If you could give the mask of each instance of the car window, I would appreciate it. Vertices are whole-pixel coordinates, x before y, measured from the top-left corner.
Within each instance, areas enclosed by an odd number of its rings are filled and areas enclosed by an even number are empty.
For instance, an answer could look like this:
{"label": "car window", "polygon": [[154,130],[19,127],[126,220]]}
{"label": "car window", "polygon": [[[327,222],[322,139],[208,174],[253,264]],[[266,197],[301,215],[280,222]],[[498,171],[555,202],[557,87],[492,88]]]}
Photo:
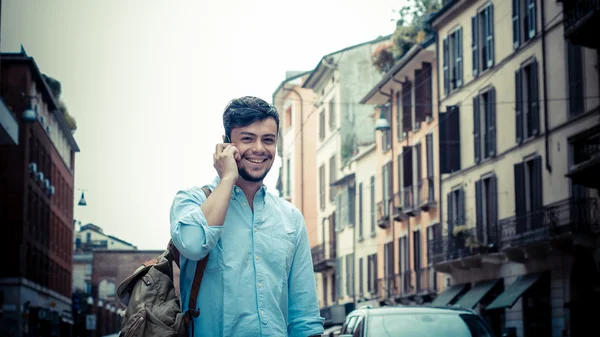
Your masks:
{"label": "car window", "polygon": [[488,328],[478,316],[470,314],[461,315],[455,314],[448,314],[412,313],[410,314],[397,314],[375,315],[370,317],[368,323],[368,333],[367,337],[399,337],[403,336],[420,337],[494,337]]}
{"label": "car window", "polygon": [[359,316],[353,333],[353,337],[362,337],[363,335],[362,330],[363,332],[363,321],[364,321],[362,316]]}
{"label": "car window", "polygon": [[352,334],[357,318],[357,316],[350,316],[347,320],[342,329],[341,334]]}

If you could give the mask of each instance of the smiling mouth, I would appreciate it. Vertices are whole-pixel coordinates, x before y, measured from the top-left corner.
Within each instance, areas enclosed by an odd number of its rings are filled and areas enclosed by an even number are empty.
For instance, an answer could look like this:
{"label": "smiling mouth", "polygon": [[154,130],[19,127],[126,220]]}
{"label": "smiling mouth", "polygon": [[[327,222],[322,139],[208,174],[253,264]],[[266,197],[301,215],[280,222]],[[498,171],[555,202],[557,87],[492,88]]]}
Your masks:
{"label": "smiling mouth", "polygon": [[265,162],[266,160],[267,162],[267,158],[261,159],[254,159],[246,158],[244,159],[252,163],[256,164],[260,164]]}

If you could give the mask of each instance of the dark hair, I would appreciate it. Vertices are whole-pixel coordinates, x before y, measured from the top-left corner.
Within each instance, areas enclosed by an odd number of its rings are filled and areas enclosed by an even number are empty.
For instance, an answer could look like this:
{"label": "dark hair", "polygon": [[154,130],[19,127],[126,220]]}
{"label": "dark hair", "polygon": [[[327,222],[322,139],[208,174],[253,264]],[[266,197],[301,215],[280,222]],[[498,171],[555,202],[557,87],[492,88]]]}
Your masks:
{"label": "dark hair", "polygon": [[245,97],[236,98],[230,101],[225,108],[223,115],[223,124],[226,136],[230,137],[232,128],[244,127],[256,122],[271,118],[275,120],[277,126],[277,130],[279,130],[279,115],[276,108],[265,101],[259,98],[251,96],[243,96]]}

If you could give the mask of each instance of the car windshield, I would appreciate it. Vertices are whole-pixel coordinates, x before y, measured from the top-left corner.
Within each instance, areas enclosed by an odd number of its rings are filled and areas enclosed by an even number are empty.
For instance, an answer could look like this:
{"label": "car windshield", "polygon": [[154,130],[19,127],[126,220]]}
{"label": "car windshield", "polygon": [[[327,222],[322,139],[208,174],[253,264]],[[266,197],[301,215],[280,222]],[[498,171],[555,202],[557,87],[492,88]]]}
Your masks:
{"label": "car windshield", "polygon": [[367,333],[367,337],[403,337],[407,336],[414,337],[493,337],[493,335],[479,317],[475,315],[469,314],[412,313],[408,314],[400,313],[402,314],[387,314],[370,316]]}

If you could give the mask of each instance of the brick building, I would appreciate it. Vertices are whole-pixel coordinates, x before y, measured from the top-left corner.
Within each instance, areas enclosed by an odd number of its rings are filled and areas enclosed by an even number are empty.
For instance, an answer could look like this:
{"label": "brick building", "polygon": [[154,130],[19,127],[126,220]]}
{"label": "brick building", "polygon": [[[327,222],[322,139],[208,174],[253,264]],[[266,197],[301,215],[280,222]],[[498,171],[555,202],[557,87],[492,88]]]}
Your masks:
{"label": "brick building", "polygon": [[12,333],[16,335],[31,333],[41,336],[59,335],[69,337],[72,323],[71,306],[73,211],[74,159],[79,149],[60,109],[59,103],[34,60],[22,49],[20,53],[6,53],[1,55],[1,79],[0,95],[19,123],[18,144],[0,144],[0,219],[3,229],[0,239],[1,254],[8,257],[0,271],[0,304],[4,310],[0,323],[0,335]]}

